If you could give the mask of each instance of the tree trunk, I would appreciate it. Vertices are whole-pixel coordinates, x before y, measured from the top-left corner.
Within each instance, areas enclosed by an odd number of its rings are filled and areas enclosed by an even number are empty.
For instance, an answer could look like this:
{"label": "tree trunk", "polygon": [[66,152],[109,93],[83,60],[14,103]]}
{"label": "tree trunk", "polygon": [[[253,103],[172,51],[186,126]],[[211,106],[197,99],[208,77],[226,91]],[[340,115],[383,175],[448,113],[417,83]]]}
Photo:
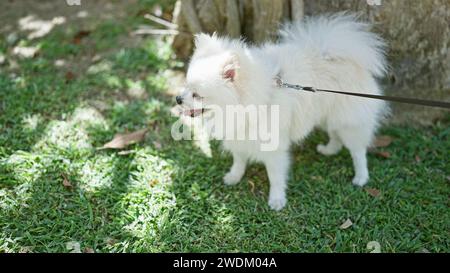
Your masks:
{"label": "tree trunk", "polygon": [[[174,16],[174,23],[178,24],[181,31],[194,34],[202,32],[223,34],[235,38],[244,37],[249,41],[256,43],[274,39],[280,22],[291,20],[300,20],[303,16],[304,5],[302,0],[179,0],[176,5]],[[192,38],[182,33],[174,38],[174,47],[175,51],[180,58],[186,59],[192,50]]]}

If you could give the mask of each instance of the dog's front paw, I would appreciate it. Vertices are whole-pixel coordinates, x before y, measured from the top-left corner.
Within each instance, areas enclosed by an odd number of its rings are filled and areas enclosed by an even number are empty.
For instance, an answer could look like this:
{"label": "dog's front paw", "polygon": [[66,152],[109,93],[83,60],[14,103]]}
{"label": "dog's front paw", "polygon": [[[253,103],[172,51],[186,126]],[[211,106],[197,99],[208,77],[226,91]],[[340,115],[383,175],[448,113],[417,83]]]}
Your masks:
{"label": "dog's front paw", "polygon": [[368,183],[369,177],[367,176],[355,176],[352,181],[352,184],[358,186],[362,187]]}
{"label": "dog's front paw", "polygon": [[228,172],[224,177],[224,184],[228,185],[230,186],[235,185],[239,183],[242,177],[243,176],[232,172]]}
{"label": "dog's front paw", "polygon": [[285,196],[276,196],[270,195],[269,197],[269,201],[268,203],[271,209],[276,210],[274,211],[279,211],[284,208],[287,202],[287,200]]}

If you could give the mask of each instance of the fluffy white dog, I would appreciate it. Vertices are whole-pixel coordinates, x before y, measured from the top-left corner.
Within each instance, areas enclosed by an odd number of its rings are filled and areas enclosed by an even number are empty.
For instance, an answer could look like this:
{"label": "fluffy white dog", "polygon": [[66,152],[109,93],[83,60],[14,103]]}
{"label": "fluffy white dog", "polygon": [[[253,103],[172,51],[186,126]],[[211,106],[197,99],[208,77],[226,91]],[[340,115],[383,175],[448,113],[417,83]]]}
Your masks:
{"label": "fluffy white dog", "polygon": [[[281,40],[276,43],[269,43],[259,47],[246,45],[244,41],[200,34],[196,38],[196,48],[188,68],[186,88],[176,102],[184,107],[184,113],[194,117],[209,109],[225,111],[227,106],[279,106],[279,118],[275,127],[272,123],[270,133],[278,137],[277,148],[271,151],[262,151],[261,140],[239,139],[227,139],[223,141],[224,148],[233,154],[233,165],[224,178],[225,185],[235,185],[243,178],[248,161],[255,160],[265,164],[270,183],[269,206],[275,210],[281,210],[286,204],[286,192],[290,160],[289,150],[292,143],[302,141],[316,126],[328,132],[329,144],[317,146],[317,151],[327,156],[338,153],[344,145],[349,150],[353,161],[355,174],[352,183],[358,186],[366,185],[369,178],[366,155],[367,150],[386,108],[382,101],[328,93],[299,91],[277,86],[274,80],[279,76],[284,82],[319,88],[374,94],[382,94],[375,78],[383,76],[386,66],[384,51],[384,42],[376,35],[368,31],[368,25],[357,20],[355,16],[346,14],[312,18],[285,26],[281,31]],[[244,121],[247,129],[256,126],[257,120],[247,116]],[[258,110],[257,119],[268,121],[269,111]],[[239,131],[246,130],[238,127],[224,129]]]}

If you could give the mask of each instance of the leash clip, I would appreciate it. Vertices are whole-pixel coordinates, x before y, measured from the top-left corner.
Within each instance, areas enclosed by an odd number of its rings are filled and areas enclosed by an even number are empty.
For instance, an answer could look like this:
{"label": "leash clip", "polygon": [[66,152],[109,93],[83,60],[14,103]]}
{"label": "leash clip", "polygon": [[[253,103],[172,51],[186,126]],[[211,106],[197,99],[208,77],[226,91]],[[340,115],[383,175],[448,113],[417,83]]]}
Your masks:
{"label": "leash clip", "polygon": [[273,79],[275,79],[276,85],[280,88],[289,88],[291,89],[313,92],[319,91],[314,87],[305,87],[300,85],[296,85],[283,82],[283,81],[279,75],[278,75]]}

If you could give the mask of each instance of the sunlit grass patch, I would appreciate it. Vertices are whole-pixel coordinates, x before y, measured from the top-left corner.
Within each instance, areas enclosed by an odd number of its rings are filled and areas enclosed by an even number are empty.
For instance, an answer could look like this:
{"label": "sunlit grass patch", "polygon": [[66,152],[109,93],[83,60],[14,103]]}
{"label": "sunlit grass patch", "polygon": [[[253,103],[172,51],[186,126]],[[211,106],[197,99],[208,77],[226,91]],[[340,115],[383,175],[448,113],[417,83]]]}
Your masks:
{"label": "sunlit grass patch", "polygon": [[65,150],[92,149],[93,147],[87,131],[91,126],[100,126],[107,127],[106,123],[102,115],[94,108],[77,108],[72,115],[68,116],[65,120],[54,120],[49,123],[40,141],[38,141],[34,147],[34,149],[48,151],[53,148]]}
{"label": "sunlit grass patch", "polygon": [[115,159],[108,155],[97,155],[87,158],[86,160],[74,162],[73,166],[77,175],[78,186],[84,190],[94,192],[100,189],[106,189],[111,188],[113,183],[115,168]]}

